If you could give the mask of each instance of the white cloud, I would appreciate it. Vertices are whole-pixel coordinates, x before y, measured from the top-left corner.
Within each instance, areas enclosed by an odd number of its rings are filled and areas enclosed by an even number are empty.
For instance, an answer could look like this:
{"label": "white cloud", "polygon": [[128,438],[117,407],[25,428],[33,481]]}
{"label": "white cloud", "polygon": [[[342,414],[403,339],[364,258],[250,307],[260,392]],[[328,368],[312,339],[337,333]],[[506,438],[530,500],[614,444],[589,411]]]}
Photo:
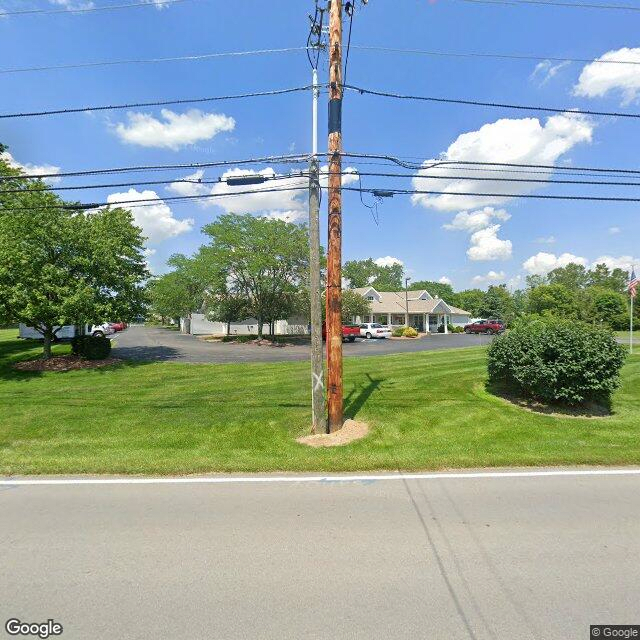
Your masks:
{"label": "white cloud", "polygon": [[441,284],[446,285],[450,285],[452,284],[452,280],[449,278],[445,276],[443,276],[437,281]]}
{"label": "white cloud", "polygon": [[570,61],[565,61],[554,64],[554,62],[550,60],[543,60],[537,64],[530,76],[530,80],[538,82],[539,86],[542,86],[546,84],[557,75],[559,71],[569,65]]}
{"label": "white cloud", "polygon": [[154,191],[150,190],[139,192],[133,188],[127,192],[110,194],[107,198],[108,203],[114,205],[125,202],[147,200],[157,200],[157,204],[153,202],[144,202],[139,205],[131,204],[121,205],[132,212],[136,225],[140,227],[149,243],[154,244],[190,231],[193,227],[195,221],[189,218],[180,220],[175,218],[171,209]]}
{"label": "white cloud", "polygon": [[621,233],[621,228],[617,226],[613,226],[608,229],[608,233],[611,235],[616,235]]}
{"label": "white cloud", "polygon": [[204,170],[200,170],[183,178],[184,182],[178,181],[171,183],[166,189],[180,196],[192,196],[201,195],[207,192],[207,186],[199,183],[204,178]]}
{"label": "white cloud", "polygon": [[289,223],[297,223],[305,221],[307,218],[307,212],[300,210],[292,210],[290,211],[273,211],[266,213],[263,217],[267,219],[274,220],[280,220]]}
{"label": "white cloud", "polygon": [[[634,48],[623,47],[617,50],[611,50],[584,67],[577,83],[574,87],[574,95],[592,98],[597,97],[602,97],[611,92],[619,93],[622,97],[622,104],[627,105],[637,100],[640,96],[640,64],[640,47]],[[627,61],[634,62],[637,64],[621,64],[620,61]],[[597,61],[607,61],[604,64]]]}
{"label": "white cloud", "polygon": [[473,278],[472,281],[475,284],[480,284],[500,282],[504,282],[506,277],[505,271],[501,271],[497,272],[492,270],[484,275],[478,275]]}
{"label": "white cloud", "polygon": [[598,258],[592,262],[592,267],[599,264],[606,264],[609,269],[612,270],[619,268],[627,272],[631,271],[632,267],[638,267],[640,264],[640,258],[627,255],[616,257],[605,255]]}
{"label": "white cloud", "polygon": [[145,147],[168,148],[175,151],[187,145],[204,140],[210,140],[220,133],[235,130],[235,120],[223,114],[209,113],[203,112],[197,109],[192,109],[180,114],[164,108],[161,112],[162,121],[149,114],[134,112],[127,113],[128,123],[117,123],[114,128],[117,135],[123,142]]}
{"label": "white cloud", "polygon": [[443,228],[450,230],[458,230],[470,232],[474,232],[488,227],[494,219],[505,221],[509,220],[511,216],[503,209],[496,209],[492,207],[483,207],[485,208],[470,212],[465,211],[458,213],[450,223],[443,225]]}
{"label": "white cloud", "polygon": [[570,253],[564,253],[560,255],[544,252],[540,252],[525,261],[522,265],[525,271],[532,275],[544,275],[557,268],[566,266],[571,263],[576,263],[587,267],[588,262],[585,258],[574,255]]}
{"label": "white cloud", "polygon": [[544,237],[539,237],[534,241],[538,244],[544,244],[549,245],[554,244],[558,241],[557,240],[555,236],[551,235],[552,236]]}
{"label": "white cloud", "polygon": [[[565,113],[549,117],[543,125],[537,118],[501,119],[483,126],[479,130],[461,134],[441,156],[440,160],[463,162],[477,161],[551,165],[578,144],[591,142],[593,126],[586,118],[577,114]],[[528,193],[540,188],[540,183],[503,182],[495,181],[491,178],[514,177],[510,174],[495,172],[496,167],[491,167],[491,171],[479,169],[463,170],[453,165],[427,167],[438,160],[426,160],[420,174],[425,176],[434,175],[445,177],[431,179],[413,178],[413,186],[416,190],[447,192],[443,195],[418,194],[412,195],[412,202],[427,208],[443,211],[467,210],[478,207],[504,204],[511,199],[507,194],[519,195]],[[545,173],[518,174],[518,178],[544,179],[552,174],[551,170]],[[496,193],[496,197],[465,196],[456,195],[461,192]],[[464,175],[464,179],[449,177]],[[474,178],[489,178],[488,180],[478,180]]]}
{"label": "white cloud", "polygon": [[471,236],[471,245],[467,252],[467,256],[474,261],[503,260],[507,260],[511,258],[512,254],[512,242],[509,240],[503,240],[497,237],[501,225],[496,224],[475,232]]}
{"label": "white cloud", "polygon": [[393,266],[398,264],[403,265],[403,261],[397,258],[390,256],[381,257],[374,260],[375,264],[380,267],[388,267]]}
{"label": "white cloud", "polygon": [[61,6],[71,11],[81,9],[93,8],[95,5],[92,0],[49,0],[50,3],[59,6]]}
{"label": "white cloud", "polygon": [[[36,177],[41,175],[54,174],[60,173],[60,167],[46,164],[46,165],[23,164],[14,159],[12,155],[6,151],[0,154],[0,160],[2,160],[11,167],[19,170],[26,175]],[[60,182],[61,178],[52,177],[42,179],[46,182],[52,184]]]}
{"label": "white cloud", "polygon": [[[264,213],[264,217],[292,222],[301,221],[306,218],[308,209],[308,180],[307,176],[277,174],[274,169],[269,167],[258,171],[237,167],[224,172],[221,177],[222,181],[213,185],[197,184],[195,182],[204,178],[204,171],[199,171],[183,179],[194,183],[176,182],[170,184],[167,189],[175,194],[188,196],[205,195],[216,196],[198,201],[202,207],[220,207],[226,212],[249,213]],[[242,186],[230,186],[225,182],[228,178],[263,175],[268,180],[262,184]],[[357,172],[353,167],[344,168],[343,185],[348,185],[358,180]],[[320,183],[322,188],[326,189],[328,182],[328,166],[323,166],[320,170]]]}

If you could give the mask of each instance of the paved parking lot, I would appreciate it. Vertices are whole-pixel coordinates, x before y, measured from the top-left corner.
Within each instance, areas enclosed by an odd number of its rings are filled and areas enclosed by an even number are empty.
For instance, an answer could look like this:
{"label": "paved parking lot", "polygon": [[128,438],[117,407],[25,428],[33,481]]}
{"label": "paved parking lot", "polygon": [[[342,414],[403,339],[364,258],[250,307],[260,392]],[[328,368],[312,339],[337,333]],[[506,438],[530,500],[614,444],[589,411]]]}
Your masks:
{"label": "paved parking lot", "polygon": [[[114,339],[115,343],[114,356],[122,358],[147,361],[151,360],[199,363],[268,362],[294,361],[309,359],[309,345],[300,345],[285,347],[261,347],[253,345],[206,342],[196,337],[157,327],[131,326],[125,331],[117,334]],[[344,357],[394,354],[487,345],[493,339],[489,336],[457,334],[435,335],[420,340],[358,340],[354,343],[345,343],[344,348]]]}

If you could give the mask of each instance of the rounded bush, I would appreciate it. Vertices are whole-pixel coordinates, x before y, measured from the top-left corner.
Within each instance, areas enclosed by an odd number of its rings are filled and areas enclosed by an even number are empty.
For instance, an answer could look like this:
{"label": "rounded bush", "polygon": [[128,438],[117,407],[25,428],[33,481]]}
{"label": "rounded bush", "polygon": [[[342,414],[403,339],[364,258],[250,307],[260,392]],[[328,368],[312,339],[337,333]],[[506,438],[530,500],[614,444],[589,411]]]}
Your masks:
{"label": "rounded bush", "polygon": [[111,352],[111,340],[105,337],[83,336],[79,336],[72,339],[72,353],[86,359],[93,360],[103,360],[109,357]]}
{"label": "rounded bush", "polygon": [[414,338],[418,337],[418,332],[415,328],[411,327],[408,327],[403,330],[403,336],[409,338]]}
{"label": "rounded bush", "polygon": [[398,327],[394,329],[393,328],[392,335],[394,337],[402,337],[404,333],[405,327]]}
{"label": "rounded bush", "polygon": [[611,394],[619,385],[619,374],[626,357],[626,349],[617,343],[611,331],[572,321],[552,317],[544,318],[531,318],[520,321],[507,333],[496,338],[488,349],[488,370],[490,382],[505,384],[511,389],[524,396],[551,403],[560,403],[575,405],[591,401],[608,403]]}

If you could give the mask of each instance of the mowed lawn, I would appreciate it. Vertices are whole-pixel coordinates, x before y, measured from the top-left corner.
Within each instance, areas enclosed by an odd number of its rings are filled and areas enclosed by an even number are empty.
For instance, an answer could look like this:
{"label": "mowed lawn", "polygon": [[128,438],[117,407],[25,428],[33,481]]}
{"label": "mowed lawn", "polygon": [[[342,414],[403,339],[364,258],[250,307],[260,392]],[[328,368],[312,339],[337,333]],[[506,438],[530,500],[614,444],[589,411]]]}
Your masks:
{"label": "mowed lawn", "polygon": [[368,422],[374,428],[366,439],[341,448],[316,450],[295,443],[295,437],[309,432],[309,368],[306,363],[214,365],[164,363],[142,364],[128,363],[106,369],[44,374],[20,373],[10,368],[10,362],[37,356],[39,346],[18,341],[15,330],[0,330],[0,474],[65,474],[84,473],[185,474],[209,472],[407,470],[520,465],[604,464],[640,464],[640,356],[631,357],[624,370],[624,384],[614,397],[613,415],[603,418],[556,417],[532,413],[485,392],[485,352],[482,348],[345,359],[346,414]]}

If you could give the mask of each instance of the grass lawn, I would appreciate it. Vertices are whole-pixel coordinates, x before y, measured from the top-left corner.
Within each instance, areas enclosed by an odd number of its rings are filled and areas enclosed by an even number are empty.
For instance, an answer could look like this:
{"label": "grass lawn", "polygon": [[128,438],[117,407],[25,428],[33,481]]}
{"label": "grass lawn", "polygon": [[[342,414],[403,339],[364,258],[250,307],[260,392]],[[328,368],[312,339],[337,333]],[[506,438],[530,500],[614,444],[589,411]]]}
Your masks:
{"label": "grass lawn", "polygon": [[[629,336],[629,331],[616,331],[615,333],[617,337],[621,338],[626,339],[628,340]],[[634,341],[639,341],[640,339],[640,330],[636,331],[634,331],[633,334]]]}
{"label": "grass lawn", "polygon": [[[1,330],[0,335],[0,474],[81,473],[181,474],[221,471],[334,471],[392,469],[406,470],[519,465],[599,464],[640,464],[640,355],[630,358],[624,370],[624,384],[614,397],[613,415],[603,418],[557,417],[532,413],[485,392],[485,352],[482,348],[345,359],[346,414],[371,423],[374,431],[365,439],[342,448],[316,450],[295,443],[294,438],[308,432],[310,421],[309,398],[309,367],[306,363],[210,365],[166,363],[141,364],[130,363],[105,369],[42,374],[17,372],[8,366],[13,361],[31,358],[39,354],[39,346],[16,340],[16,330]],[[61,353],[69,347],[55,347]]]}

